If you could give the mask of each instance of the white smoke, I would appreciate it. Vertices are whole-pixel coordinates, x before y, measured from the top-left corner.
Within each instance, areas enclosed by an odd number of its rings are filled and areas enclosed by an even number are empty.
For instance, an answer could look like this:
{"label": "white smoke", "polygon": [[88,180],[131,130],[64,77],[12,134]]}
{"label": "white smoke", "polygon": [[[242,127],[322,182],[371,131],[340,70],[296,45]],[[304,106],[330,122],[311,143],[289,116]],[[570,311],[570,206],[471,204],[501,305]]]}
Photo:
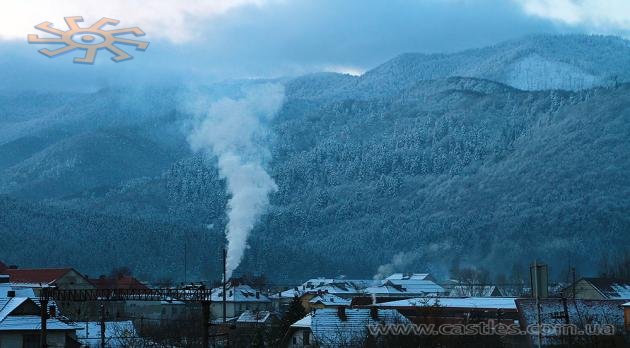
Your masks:
{"label": "white smoke", "polygon": [[268,125],[284,103],[284,87],[278,84],[261,84],[246,89],[244,98],[237,99],[225,98],[211,104],[208,111],[201,118],[197,119],[188,140],[193,150],[205,152],[216,157],[220,176],[226,180],[228,192],[231,196],[227,206],[228,223],[226,227],[227,249],[227,272],[226,279],[229,279],[242,260],[247,244],[247,237],[259,218],[265,211],[269,204],[269,194],[277,190],[277,185],[264,168],[271,156],[268,146],[269,130]]}
{"label": "white smoke", "polygon": [[373,280],[381,280],[395,272],[400,271],[409,266],[419,257],[419,254],[414,252],[399,252],[393,256],[391,262],[383,265],[379,266],[377,270],[377,274],[373,276]]}

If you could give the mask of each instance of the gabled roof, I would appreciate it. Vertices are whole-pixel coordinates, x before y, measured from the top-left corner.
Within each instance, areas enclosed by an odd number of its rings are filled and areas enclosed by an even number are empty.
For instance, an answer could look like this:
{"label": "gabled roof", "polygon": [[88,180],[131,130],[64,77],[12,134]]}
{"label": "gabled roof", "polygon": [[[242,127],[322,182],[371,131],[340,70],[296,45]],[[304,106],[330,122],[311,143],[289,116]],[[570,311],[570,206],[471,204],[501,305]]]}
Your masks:
{"label": "gabled roof", "polygon": [[14,311],[23,304],[30,300],[25,297],[12,297],[10,298],[0,298],[0,322],[1,322]]}
{"label": "gabled roof", "polygon": [[[247,285],[238,285],[234,287],[230,285],[227,286],[226,302],[270,302],[269,298],[268,298],[263,294],[258,291]],[[212,289],[211,297],[211,301],[222,301],[223,297],[223,291],[222,287]]]}
{"label": "gabled roof", "polygon": [[623,279],[605,278],[581,278],[585,281],[591,284],[604,298],[609,299],[626,299],[630,300],[630,280]]}
{"label": "gabled roof", "polygon": [[326,306],[349,306],[351,302],[351,300],[345,299],[340,297],[333,294],[323,294],[314,297],[308,302],[313,304],[317,303],[321,303]]}
{"label": "gabled roof", "polygon": [[[9,316],[0,322],[0,331],[41,331],[41,317],[34,315],[20,315],[18,316]],[[65,323],[57,319],[52,318],[47,320],[47,330],[71,331],[76,330],[76,327]]]}
{"label": "gabled roof", "polygon": [[89,282],[93,284],[98,289],[133,289],[144,290],[149,288],[135,278],[131,276],[120,276],[122,277],[107,278],[89,279]]}
{"label": "gabled roof", "polygon": [[265,323],[271,318],[273,314],[269,311],[255,311],[247,310],[241,314],[236,321],[238,323]]}
{"label": "gabled roof", "polygon": [[345,308],[345,319],[341,319],[337,309],[319,309],[290,326],[293,328],[309,328],[320,347],[330,347],[349,346],[363,340],[367,333],[367,325],[373,325],[380,324],[409,323],[409,320],[395,310],[387,309],[378,309],[377,320],[371,318],[371,309],[367,308],[356,308],[358,309]]}
{"label": "gabled roof", "polygon": [[60,278],[73,270],[72,268],[46,268],[44,269],[7,269],[2,273],[9,274],[11,283],[16,283],[49,284],[53,283]]}

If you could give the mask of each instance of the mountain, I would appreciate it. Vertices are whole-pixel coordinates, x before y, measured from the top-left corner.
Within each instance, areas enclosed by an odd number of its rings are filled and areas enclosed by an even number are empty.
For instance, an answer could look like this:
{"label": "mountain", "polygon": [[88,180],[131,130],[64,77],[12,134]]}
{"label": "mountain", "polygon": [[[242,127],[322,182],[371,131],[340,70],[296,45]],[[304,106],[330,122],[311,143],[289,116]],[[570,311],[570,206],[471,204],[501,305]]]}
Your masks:
{"label": "mountain", "polygon": [[[563,36],[530,38],[452,55],[403,55],[359,77],[326,73],[285,80],[287,101],[272,123],[272,161],[268,168],[279,189],[271,198],[271,207],[255,227],[240,272],[266,273],[271,279],[299,279],[310,276],[343,274],[368,278],[400,251],[413,257],[413,267],[444,273],[452,264],[473,265],[504,274],[519,270],[536,257],[549,262],[557,273],[570,263],[584,273],[595,271],[599,260],[629,251],[630,202],[630,157],[630,86],[619,64],[625,61],[627,41],[610,37]],[[24,112],[20,107],[23,96],[5,96],[0,121],[10,126],[0,131],[0,192],[8,195],[0,213],[0,237],[25,247],[0,249],[0,255],[9,263],[33,264],[33,251],[55,248],[55,263],[67,263],[91,273],[105,272],[111,254],[140,274],[181,279],[181,269],[174,266],[158,271],[163,252],[173,264],[183,252],[182,233],[191,233],[195,239],[195,278],[215,277],[224,227],[227,196],[213,159],[191,153],[186,143],[187,124],[193,116],[185,105],[191,95],[189,90],[156,88],[139,91],[107,90],[88,96],[42,96]],[[595,76],[592,88],[526,90],[513,87],[506,79],[523,58],[535,55]],[[201,94],[210,100],[238,96],[242,87],[254,81],[204,87]],[[558,84],[553,75],[537,71],[535,87]],[[93,239],[97,246],[83,250],[80,245]],[[449,76],[463,71],[484,76]],[[65,104],[83,98],[81,104]],[[608,78],[618,73],[615,84]]]}
{"label": "mountain", "polygon": [[396,94],[423,80],[433,80],[451,77],[471,77],[492,80],[523,90],[563,89],[568,90],[588,89],[597,86],[613,85],[619,82],[630,82],[630,73],[627,68],[630,63],[630,42],[621,38],[609,36],[563,35],[559,36],[538,35],[498,44],[493,46],[450,54],[430,54],[410,53],[399,56],[367,72],[361,76],[340,75],[332,77],[330,73],[309,75],[290,82],[293,96],[301,98],[355,98],[367,99],[377,96],[384,96]]}

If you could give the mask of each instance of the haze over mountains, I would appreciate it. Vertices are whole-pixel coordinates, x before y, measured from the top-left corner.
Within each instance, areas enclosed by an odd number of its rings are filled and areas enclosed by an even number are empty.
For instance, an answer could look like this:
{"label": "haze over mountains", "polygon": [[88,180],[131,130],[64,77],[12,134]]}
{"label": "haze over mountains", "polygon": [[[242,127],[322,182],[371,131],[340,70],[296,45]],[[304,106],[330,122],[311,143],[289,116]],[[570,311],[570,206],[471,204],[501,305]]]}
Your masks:
{"label": "haze over mountains", "polygon": [[[367,278],[399,252],[417,254],[414,267],[445,272],[454,263],[479,265],[499,273],[510,273],[538,257],[559,270],[571,263],[584,273],[593,272],[600,257],[630,251],[630,83],[630,43],[620,38],[575,35],[571,36],[535,36],[490,47],[446,55],[403,54],[360,76],[320,73],[282,81],[286,87],[286,103],[273,122],[272,160],[268,169],[280,189],[271,196],[271,208],[254,229],[240,272],[261,272],[274,279],[299,279],[310,276],[343,274]],[[108,89],[92,94],[44,94],[18,93],[0,96],[0,236],[0,260],[21,265],[72,265],[92,274],[108,272],[112,266],[128,266],[142,276],[183,280],[184,257],[188,258],[188,280],[217,278],[227,198],[213,160],[191,152],[186,141],[191,116],[185,106],[193,93],[215,100],[222,96],[239,97],[240,87],[258,81],[238,81],[190,89],[174,86],[145,89]]]}

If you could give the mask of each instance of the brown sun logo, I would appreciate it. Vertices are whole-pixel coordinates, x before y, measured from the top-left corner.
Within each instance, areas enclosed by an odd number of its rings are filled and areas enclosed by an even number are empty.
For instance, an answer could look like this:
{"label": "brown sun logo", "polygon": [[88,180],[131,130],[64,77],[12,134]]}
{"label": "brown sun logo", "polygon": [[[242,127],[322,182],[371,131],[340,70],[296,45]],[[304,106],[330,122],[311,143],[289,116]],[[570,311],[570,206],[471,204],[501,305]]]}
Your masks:
{"label": "brown sun logo", "polygon": [[101,29],[106,25],[116,25],[121,21],[114,19],[104,17],[89,27],[83,28],[78,25],[78,22],[83,22],[82,16],[64,17],[69,30],[63,31],[52,27],[52,23],[46,22],[39,24],[34,28],[58,36],[49,38],[47,37],[41,38],[35,34],[28,34],[28,42],[32,44],[63,44],[64,46],[55,50],[43,49],[38,51],[44,55],[52,57],[75,50],[86,50],[85,57],[74,57],[74,63],[93,64],[98,50],[104,49],[109,51],[114,55],[111,59],[115,62],[119,62],[132,59],[134,58],[129,54],[114,44],[119,44],[135,46],[135,50],[144,51],[149,46],[149,42],[128,39],[117,37],[120,35],[132,34],[137,37],[146,35],[140,28],[136,27],[122,29],[108,30]]}

